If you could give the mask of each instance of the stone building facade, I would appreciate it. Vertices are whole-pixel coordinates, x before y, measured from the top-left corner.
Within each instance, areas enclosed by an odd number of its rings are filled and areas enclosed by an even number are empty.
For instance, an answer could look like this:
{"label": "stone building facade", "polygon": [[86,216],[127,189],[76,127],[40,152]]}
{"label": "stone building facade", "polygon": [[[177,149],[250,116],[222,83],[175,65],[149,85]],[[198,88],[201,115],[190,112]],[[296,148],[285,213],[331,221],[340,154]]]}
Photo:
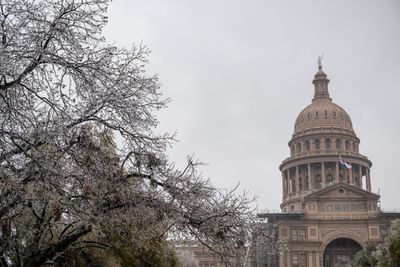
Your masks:
{"label": "stone building facade", "polygon": [[282,213],[272,213],[258,214],[262,218],[266,218],[277,226],[278,240],[286,246],[278,255],[276,265],[282,267],[318,267],[351,266],[356,253],[368,243],[381,243],[384,239],[392,219],[400,217],[398,213],[385,213],[381,211],[379,203],[379,195],[372,192],[371,183],[371,161],[359,151],[360,140],[354,131],[350,117],[345,110],[333,102],[329,94],[328,87],[329,80],[319,64],[318,70],[313,79],[314,89],[314,96],[311,104],[302,110],[295,121],[294,132],[289,143],[290,155],[279,167],[282,173]]}

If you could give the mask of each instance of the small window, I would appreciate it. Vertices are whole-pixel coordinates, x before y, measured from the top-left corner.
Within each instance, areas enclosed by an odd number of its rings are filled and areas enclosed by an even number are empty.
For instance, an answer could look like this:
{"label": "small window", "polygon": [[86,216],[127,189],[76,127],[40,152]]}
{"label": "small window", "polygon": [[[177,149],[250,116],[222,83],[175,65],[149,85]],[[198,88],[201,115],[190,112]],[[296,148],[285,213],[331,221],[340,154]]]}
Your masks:
{"label": "small window", "polygon": [[299,229],[298,232],[298,240],[301,241],[306,240],[306,233],[305,229]]}
{"label": "small window", "polygon": [[344,194],[344,190],[343,189],[339,189],[338,192],[338,194],[343,195]]}
{"label": "small window", "polygon": [[317,110],[315,113],[317,118],[319,115]]}
{"label": "small window", "polygon": [[316,229],[315,228],[311,228],[310,231],[310,236],[316,236],[317,234]]}
{"label": "small window", "polygon": [[291,232],[291,240],[296,241],[298,240],[298,234],[297,229],[292,229]]}
{"label": "small window", "polygon": [[326,118],[328,115],[328,113],[325,109],[324,114]]}
{"label": "small window", "polygon": [[337,116],[335,111],[333,111],[333,115],[336,119],[336,115]]}

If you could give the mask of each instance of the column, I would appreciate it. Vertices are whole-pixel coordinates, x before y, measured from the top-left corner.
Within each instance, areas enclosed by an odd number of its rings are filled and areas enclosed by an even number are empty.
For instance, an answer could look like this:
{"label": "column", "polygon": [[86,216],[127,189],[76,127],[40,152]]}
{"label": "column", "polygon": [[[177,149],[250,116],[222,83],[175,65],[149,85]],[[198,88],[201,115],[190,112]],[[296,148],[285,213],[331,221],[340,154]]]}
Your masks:
{"label": "column", "polygon": [[[349,184],[352,185],[353,185],[353,169],[352,167],[349,171],[347,168],[347,171],[349,175]],[[351,164],[350,162],[349,164]]]}
{"label": "column", "polygon": [[291,266],[291,256],[289,250],[287,253],[287,267]]}
{"label": "column", "polygon": [[285,181],[284,172],[282,172],[282,185],[283,197],[283,201],[286,197],[286,190]]}
{"label": "column", "polygon": [[351,181],[351,185],[353,185],[354,187],[355,183],[355,178],[354,180],[355,174],[355,168],[353,168],[353,164],[351,162],[350,164],[352,165],[351,172],[351,176],[350,177]]}
{"label": "column", "polygon": [[321,170],[322,180],[322,188],[325,188],[326,184],[325,170],[325,166],[324,162],[321,162],[321,168],[322,172]]}
{"label": "column", "polygon": [[296,181],[296,192],[300,192],[299,183],[299,169],[297,164],[296,167],[296,179],[295,177]]}
{"label": "column", "polygon": [[312,187],[311,169],[310,163],[307,164],[308,170],[308,180],[309,186],[308,190],[312,190],[313,186]]}
{"label": "column", "polygon": [[312,264],[312,252],[310,252],[312,251],[308,252],[308,266],[310,267],[314,266]]}
{"label": "column", "polygon": [[359,164],[359,176],[358,180],[359,184],[355,186],[359,187],[361,186],[359,186],[362,179],[362,166],[363,165]]}
{"label": "column", "polygon": [[285,180],[286,184],[286,194],[289,195],[290,191],[290,186],[288,177],[286,176]]}
{"label": "column", "polygon": [[288,193],[289,195],[292,191],[292,185],[290,175],[290,168],[288,168],[287,171],[288,187]]}
{"label": "column", "polygon": [[339,179],[339,164],[336,160],[336,173],[335,180],[336,178],[335,182],[336,184],[340,182]]}
{"label": "column", "polygon": [[367,191],[371,192],[371,183],[370,174],[370,170],[368,167],[366,170],[366,180],[367,186],[366,184],[367,190]]}
{"label": "column", "polygon": [[320,260],[319,253],[317,250],[316,255],[316,267],[320,267]]}

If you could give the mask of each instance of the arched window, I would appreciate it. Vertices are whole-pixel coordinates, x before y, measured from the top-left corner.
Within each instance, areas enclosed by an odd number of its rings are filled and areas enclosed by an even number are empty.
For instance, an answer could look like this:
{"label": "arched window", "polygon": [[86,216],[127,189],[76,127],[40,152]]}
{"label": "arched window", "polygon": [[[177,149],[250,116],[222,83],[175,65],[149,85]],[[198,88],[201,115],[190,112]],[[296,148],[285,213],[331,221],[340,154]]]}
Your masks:
{"label": "arched window", "polygon": [[349,140],[346,140],[345,143],[345,150],[349,150],[350,146],[350,144]]}
{"label": "arched window", "polygon": [[315,147],[315,149],[320,149],[320,143],[319,139],[315,139],[314,141]]}
{"label": "arched window", "polygon": [[305,150],[308,151],[310,150],[310,143],[307,139],[307,141],[305,141]]}
{"label": "arched window", "polygon": [[297,153],[301,153],[301,143],[297,143]]}
{"label": "arched window", "polygon": [[328,174],[326,178],[327,180],[327,185],[333,185],[333,176],[330,174]]}
{"label": "arched window", "polygon": [[338,137],[338,139],[336,139],[336,149],[341,149],[341,141]]}
{"label": "arched window", "polygon": [[331,147],[331,141],[328,137],[325,141],[325,143],[326,149],[330,149]]}
{"label": "arched window", "polygon": [[315,187],[316,189],[320,189],[322,186],[322,177],[320,175],[316,175],[315,180]]}

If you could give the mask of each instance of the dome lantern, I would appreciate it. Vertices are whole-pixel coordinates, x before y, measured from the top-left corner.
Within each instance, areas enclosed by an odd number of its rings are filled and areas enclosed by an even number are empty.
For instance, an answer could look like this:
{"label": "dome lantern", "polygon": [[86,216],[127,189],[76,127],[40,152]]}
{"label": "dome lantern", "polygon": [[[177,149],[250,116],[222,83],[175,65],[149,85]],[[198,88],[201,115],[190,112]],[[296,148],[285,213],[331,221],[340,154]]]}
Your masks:
{"label": "dome lantern", "polygon": [[314,77],[314,79],[312,83],[314,84],[315,91],[313,101],[323,98],[331,100],[330,96],[329,98],[329,94],[328,87],[329,79],[327,79],[327,75],[322,71],[322,68],[321,57],[319,57],[318,62],[318,70]]}

